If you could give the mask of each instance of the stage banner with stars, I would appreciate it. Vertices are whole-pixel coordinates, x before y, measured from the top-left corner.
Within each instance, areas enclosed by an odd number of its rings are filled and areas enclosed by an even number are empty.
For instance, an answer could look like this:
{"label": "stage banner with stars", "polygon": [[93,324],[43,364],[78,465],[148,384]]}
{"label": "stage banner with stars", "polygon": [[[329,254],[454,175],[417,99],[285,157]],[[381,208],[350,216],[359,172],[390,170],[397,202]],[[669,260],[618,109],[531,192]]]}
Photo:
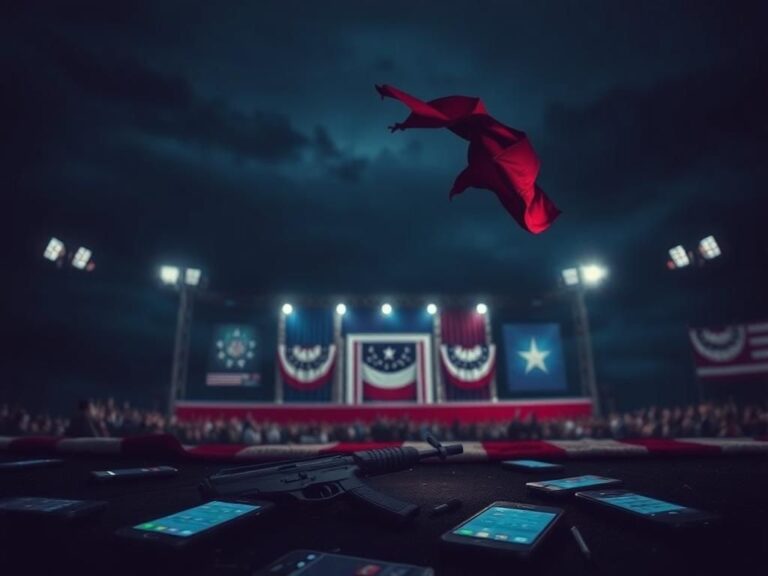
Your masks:
{"label": "stage banner with stars", "polygon": [[283,401],[288,402],[327,402],[332,399],[333,379],[337,354],[334,342],[333,311],[329,309],[300,308],[285,318],[285,330],[284,341],[278,344],[278,364],[283,383]]}
{"label": "stage banner with stars", "polygon": [[261,382],[261,374],[258,366],[259,350],[259,343],[256,329],[252,326],[236,324],[215,325],[209,363],[209,368],[206,377],[206,386],[243,386],[250,387],[259,386]]}
{"label": "stage banner with stars", "polygon": [[440,361],[446,399],[450,401],[487,400],[491,399],[491,384],[495,375],[496,363],[496,350],[494,345],[487,342],[485,317],[473,310],[444,310],[440,316],[440,334],[441,338]]}
{"label": "stage banner with stars", "polygon": [[507,370],[506,381],[508,390],[512,392],[545,392],[562,391],[567,388],[566,376],[560,329],[558,324],[544,323],[540,324],[504,324],[503,335]]}
{"label": "stage banner with stars", "polygon": [[431,403],[433,398],[431,351],[431,334],[397,333],[374,333],[372,334],[347,334],[347,403],[358,404],[377,402],[402,402]]}

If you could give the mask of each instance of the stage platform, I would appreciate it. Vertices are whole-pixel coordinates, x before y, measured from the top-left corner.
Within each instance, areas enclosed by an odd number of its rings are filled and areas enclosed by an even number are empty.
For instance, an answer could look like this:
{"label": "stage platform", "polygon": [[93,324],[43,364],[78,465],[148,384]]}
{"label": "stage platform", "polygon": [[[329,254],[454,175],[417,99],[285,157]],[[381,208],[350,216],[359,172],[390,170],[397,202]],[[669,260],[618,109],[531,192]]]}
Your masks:
{"label": "stage platform", "polygon": [[250,403],[206,401],[177,401],[175,412],[179,420],[191,420],[205,418],[251,417],[256,420],[283,423],[308,422],[324,422],[329,423],[362,421],[369,422],[379,419],[406,419],[416,422],[436,422],[449,425],[456,421],[465,424],[476,422],[508,422],[516,418],[525,419],[534,414],[538,420],[589,417],[592,413],[592,401],[586,398],[555,398],[492,402],[455,402],[438,404],[387,403],[360,405],[305,403],[300,404]]}

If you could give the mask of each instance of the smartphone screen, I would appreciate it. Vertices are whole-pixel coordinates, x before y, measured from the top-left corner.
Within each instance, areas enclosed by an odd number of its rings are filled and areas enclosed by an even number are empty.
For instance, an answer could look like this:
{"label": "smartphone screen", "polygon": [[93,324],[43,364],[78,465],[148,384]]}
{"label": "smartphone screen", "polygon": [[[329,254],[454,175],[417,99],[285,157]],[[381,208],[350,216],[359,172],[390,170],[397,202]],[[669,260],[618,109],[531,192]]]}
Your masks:
{"label": "smartphone screen", "polygon": [[218,526],[235,520],[246,514],[261,509],[262,505],[234,502],[212,501],[205,504],[170,515],[136,525],[133,529],[143,532],[162,534],[179,538],[187,538],[204,532]]}
{"label": "smartphone screen", "polygon": [[331,574],[335,576],[426,576],[434,574],[431,569],[370,559],[311,551],[295,551],[281,558],[259,574],[267,574],[277,576],[326,576]]}
{"label": "smartphone screen", "polygon": [[523,545],[532,545],[556,517],[555,513],[545,511],[497,506],[492,506],[453,530],[454,535],[469,538],[494,540],[501,542],[508,542]]}
{"label": "smartphone screen", "polygon": [[523,460],[511,460],[503,461],[502,463],[505,467],[522,468],[535,470],[562,469],[561,465],[542,461],[521,459]]}
{"label": "smartphone screen", "polygon": [[578,493],[577,497],[596,502],[646,519],[653,522],[676,526],[684,526],[703,525],[718,520],[718,516],[711,513],[622,490],[614,491],[595,491]]}
{"label": "smartphone screen", "polygon": [[542,489],[549,492],[572,491],[582,488],[604,485],[615,485],[620,484],[620,480],[592,475],[585,475],[581,476],[543,481],[531,482],[525,484],[530,487]]}

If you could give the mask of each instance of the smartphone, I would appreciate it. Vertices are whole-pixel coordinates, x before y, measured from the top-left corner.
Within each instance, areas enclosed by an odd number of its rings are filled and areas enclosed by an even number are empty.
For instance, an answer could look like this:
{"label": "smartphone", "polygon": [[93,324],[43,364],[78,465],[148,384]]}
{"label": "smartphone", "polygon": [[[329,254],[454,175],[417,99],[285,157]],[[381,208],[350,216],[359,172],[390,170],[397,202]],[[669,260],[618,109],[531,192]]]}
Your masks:
{"label": "smartphone", "polygon": [[0,515],[9,519],[24,521],[36,521],[49,520],[63,522],[81,520],[101,513],[107,506],[106,502],[100,501],[90,501],[32,497],[0,498]]}
{"label": "smartphone", "polygon": [[255,572],[254,576],[325,576],[329,575],[340,576],[434,576],[433,568],[420,567],[411,565],[393,563],[377,560],[306,550],[295,550],[283,556],[260,571]]}
{"label": "smartphone", "polygon": [[581,490],[595,486],[606,487],[617,486],[622,484],[622,480],[592,475],[581,476],[541,481],[529,482],[525,484],[530,490],[554,496],[567,496]]}
{"label": "smartphone", "polygon": [[59,465],[64,461],[60,459],[36,459],[32,460],[26,460],[0,463],[0,471],[9,471],[22,470],[47,467]]}
{"label": "smartphone", "polygon": [[131,468],[97,471],[91,471],[91,476],[93,480],[100,482],[105,482],[136,479],[151,478],[174,476],[179,473],[177,469],[169,466],[153,466],[155,467]]}
{"label": "smartphone", "polygon": [[173,514],[144,522],[131,527],[123,528],[117,532],[118,536],[149,543],[163,545],[174,549],[185,548],[191,544],[200,542],[225,530],[247,522],[271,509],[273,505],[269,502],[243,501],[231,501],[214,500]]}
{"label": "smartphone", "polygon": [[626,490],[597,490],[593,491],[577,492],[576,497],[581,499],[633,517],[644,519],[655,524],[678,528],[708,525],[720,518],[715,514],[649,497]]}
{"label": "smartphone", "polygon": [[464,548],[471,547],[508,553],[522,557],[530,557],[564,514],[562,509],[521,503],[499,501],[493,503],[470,518],[444,534],[441,538],[443,542]]}
{"label": "smartphone", "polygon": [[552,472],[561,471],[565,468],[559,464],[552,463],[534,460],[529,460],[524,459],[520,460],[506,460],[501,462],[501,467],[505,469],[534,473],[541,472]]}

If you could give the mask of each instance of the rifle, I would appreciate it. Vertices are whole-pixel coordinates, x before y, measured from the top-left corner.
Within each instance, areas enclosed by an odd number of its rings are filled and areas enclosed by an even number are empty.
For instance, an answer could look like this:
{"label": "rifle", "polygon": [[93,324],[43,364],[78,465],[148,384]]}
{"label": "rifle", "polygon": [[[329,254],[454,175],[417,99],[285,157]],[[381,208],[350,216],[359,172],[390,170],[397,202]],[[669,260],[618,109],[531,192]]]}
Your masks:
{"label": "rifle", "polygon": [[346,455],[321,456],[264,464],[224,469],[204,480],[200,487],[202,495],[209,498],[234,497],[275,499],[286,495],[301,501],[327,501],[345,494],[388,519],[403,522],[413,519],[419,512],[419,506],[399,500],[375,490],[363,482],[365,477],[409,469],[423,459],[437,456],[444,461],[448,455],[462,454],[464,447],[460,444],[442,445],[433,435],[426,435],[431,449],[419,450],[413,447],[392,447],[359,451]]}

